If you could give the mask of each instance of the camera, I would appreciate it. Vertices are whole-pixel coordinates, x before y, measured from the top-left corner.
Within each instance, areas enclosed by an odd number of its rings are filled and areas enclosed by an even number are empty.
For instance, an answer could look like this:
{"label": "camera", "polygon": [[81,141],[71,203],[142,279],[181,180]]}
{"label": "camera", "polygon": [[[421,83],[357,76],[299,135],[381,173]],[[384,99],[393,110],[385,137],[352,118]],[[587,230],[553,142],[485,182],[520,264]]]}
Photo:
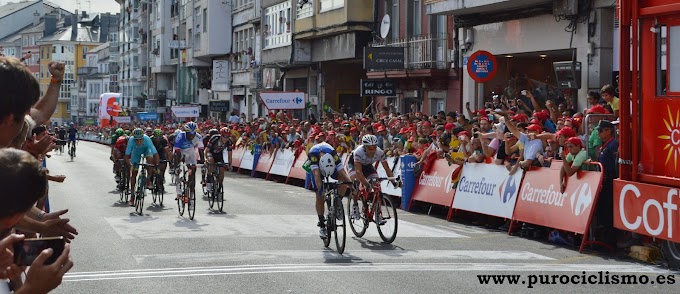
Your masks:
{"label": "camera", "polygon": [[63,237],[50,237],[44,238],[27,239],[14,243],[14,263],[21,266],[27,266],[31,265],[41,252],[46,249],[51,248],[53,249],[53,253],[45,262],[45,266],[53,263],[60,257],[64,250],[65,242]]}

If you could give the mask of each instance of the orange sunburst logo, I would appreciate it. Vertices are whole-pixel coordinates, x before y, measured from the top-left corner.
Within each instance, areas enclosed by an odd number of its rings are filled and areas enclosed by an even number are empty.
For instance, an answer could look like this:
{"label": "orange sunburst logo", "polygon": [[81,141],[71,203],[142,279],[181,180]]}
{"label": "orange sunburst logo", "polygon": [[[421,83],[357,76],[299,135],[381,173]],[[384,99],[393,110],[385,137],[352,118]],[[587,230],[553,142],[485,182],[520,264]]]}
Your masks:
{"label": "orange sunburst logo", "polygon": [[668,118],[663,119],[665,124],[666,130],[670,133],[667,135],[662,135],[658,136],[658,138],[669,141],[665,146],[663,150],[666,151],[667,149],[667,156],[665,162],[667,166],[672,156],[673,157],[675,170],[677,170],[678,164],[678,155],[680,152],[680,110],[677,111],[675,118],[672,114],[669,106],[667,106]]}

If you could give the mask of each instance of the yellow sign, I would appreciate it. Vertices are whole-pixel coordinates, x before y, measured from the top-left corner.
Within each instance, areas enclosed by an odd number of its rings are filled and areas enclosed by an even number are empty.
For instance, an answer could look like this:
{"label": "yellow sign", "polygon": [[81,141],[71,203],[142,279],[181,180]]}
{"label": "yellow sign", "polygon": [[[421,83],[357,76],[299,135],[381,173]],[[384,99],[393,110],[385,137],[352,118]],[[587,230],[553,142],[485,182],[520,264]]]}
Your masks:
{"label": "yellow sign", "polygon": [[672,156],[673,157],[675,170],[677,170],[678,158],[678,153],[680,153],[680,110],[677,111],[675,118],[672,114],[669,106],[667,106],[668,118],[663,119],[668,135],[662,135],[658,136],[659,139],[668,140],[668,142],[665,146],[663,150],[667,152],[665,163],[667,166]]}

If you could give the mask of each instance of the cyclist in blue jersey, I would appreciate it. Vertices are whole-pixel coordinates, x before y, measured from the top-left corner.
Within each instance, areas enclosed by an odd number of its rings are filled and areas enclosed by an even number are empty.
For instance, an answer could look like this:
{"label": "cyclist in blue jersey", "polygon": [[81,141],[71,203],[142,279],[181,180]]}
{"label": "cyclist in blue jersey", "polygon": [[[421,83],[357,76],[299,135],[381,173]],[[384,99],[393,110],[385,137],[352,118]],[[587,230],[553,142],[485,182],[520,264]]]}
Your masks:
{"label": "cyclist in blue jersey", "polygon": [[[184,159],[185,164],[190,168],[190,177],[195,186],[195,178],[197,159],[199,157],[198,150],[200,148],[204,148],[201,135],[197,134],[198,130],[198,125],[194,122],[188,122],[183,126],[184,131],[180,132],[176,137],[173,152],[175,154],[181,154]],[[187,188],[195,189],[195,187],[184,187]],[[180,199],[180,194],[176,196]]]}
{"label": "cyclist in blue jersey", "polygon": [[73,157],[75,157],[75,146],[78,132],[74,125],[74,123],[70,123],[69,129],[67,130],[68,138],[68,148],[66,149],[70,150],[72,143],[74,148]]}
{"label": "cyclist in blue jersey", "polygon": [[[150,164],[158,164],[159,160],[159,155],[150,138],[139,128],[133,130],[132,135],[128,142],[125,156],[126,164],[131,167],[131,174],[130,183],[131,191],[135,191],[136,182],[139,166],[133,165],[141,163],[142,157],[146,157],[147,163]],[[130,205],[134,207],[134,197],[130,197]]]}
{"label": "cyclist in blue jersey", "polygon": [[[331,174],[331,178],[344,182],[351,182],[350,178],[343,166],[342,162],[335,149],[330,144],[323,142],[315,145],[309,150],[308,157],[310,161],[310,166],[314,179],[312,182],[312,187],[315,191],[317,196],[315,201],[316,205],[316,210],[318,217],[318,221],[317,226],[320,228],[319,235],[322,239],[328,238],[325,226],[325,211],[322,175],[320,170],[320,166],[325,167],[327,166],[334,167],[335,172]],[[347,196],[347,185],[338,185],[338,195]]]}

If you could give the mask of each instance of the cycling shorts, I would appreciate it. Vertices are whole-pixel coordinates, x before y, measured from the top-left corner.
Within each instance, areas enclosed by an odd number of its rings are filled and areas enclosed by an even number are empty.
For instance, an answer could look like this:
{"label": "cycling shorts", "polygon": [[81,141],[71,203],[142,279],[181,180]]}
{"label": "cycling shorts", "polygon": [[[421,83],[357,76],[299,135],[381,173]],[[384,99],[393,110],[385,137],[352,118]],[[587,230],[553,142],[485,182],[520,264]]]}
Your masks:
{"label": "cycling shorts", "polygon": [[[365,178],[367,179],[374,178],[378,178],[379,176],[376,169],[375,169],[373,164],[362,164],[362,172]],[[354,162],[350,160],[348,163],[349,172],[349,176],[351,177],[357,174],[356,173]]]}
{"label": "cycling shorts", "polygon": [[210,152],[210,154],[212,157],[215,164],[221,163],[225,163],[224,157],[224,153],[222,152],[214,153]]}
{"label": "cycling shorts", "polygon": [[184,156],[184,160],[185,164],[190,165],[197,165],[198,152],[195,148],[183,149],[175,148],[175,151],[179,150],[180,154]]}
{"label": "cycling shorts", "polygon": [[68,142],[76,142],[76,136],[69,136],[68,138]]}

